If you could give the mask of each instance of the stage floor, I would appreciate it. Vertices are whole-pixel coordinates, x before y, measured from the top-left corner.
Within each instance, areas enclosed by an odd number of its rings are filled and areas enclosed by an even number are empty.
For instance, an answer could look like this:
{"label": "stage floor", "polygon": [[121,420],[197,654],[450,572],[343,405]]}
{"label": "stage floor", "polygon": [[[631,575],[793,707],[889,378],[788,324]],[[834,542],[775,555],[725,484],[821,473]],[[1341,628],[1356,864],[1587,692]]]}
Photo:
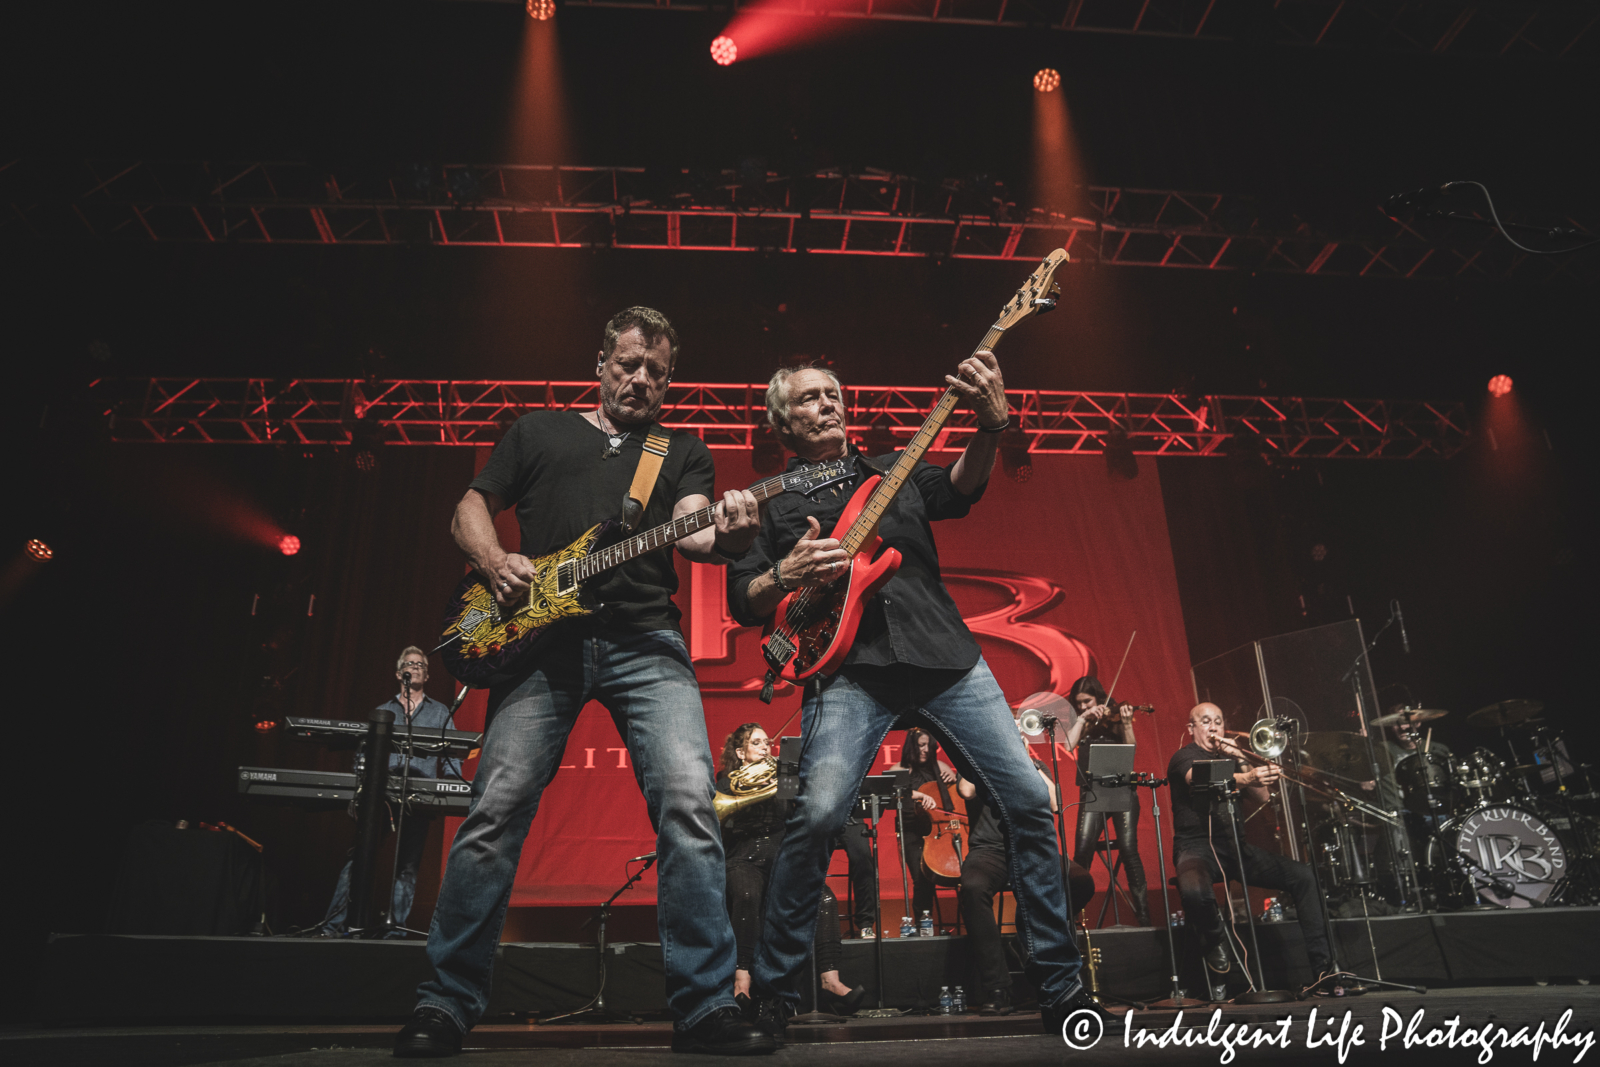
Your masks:
{"label": "stage floor", "polygon": [[[1492,1023],[1512,1036],[1526,1026],[1525,1041],[1542,1022],[1546,1036],[1560,1032],[1561,1046],[1543,1045],[1537,1064],[1600,1063],[1600,1052],[1581,1053],[1600,1027],[1600,986],[1574,985],[1522,985],[1415,992],[1373,992],[1354,997],[1262,1006],[1224,1006],[1213,1029],[1210,1008],[1185,1013],[1178,1031],[1172,1011],[1115,1012],[1118,1021],[1089,1049],[1071,1050],[1061,1036],[1042,1035],[1036,1013],[999,1018],[914,1016],[890,1019],[856,1019],[839,1026],[792,1027],[789,1047],[765,1062],[803,1067],[850,1065],[1032,1065],[1227,1064],[1227,1048],[1203,1040],[1240,1024],[1287,1036],[1287,1048],[1268,1046],[1238,1050],[1233,1064],[1478,1064],[1481,1047],[1403,1048],[1404,1027],[1420,1009],[1416,1035],[1447,1027],[1458,1017],[1457,1034]],[[54,1028],[16,1028],[0,1032],[0,1061],[11,1067],[103,1067],[185,1067],[224,1063],[232,1067],[361,1067],[389,1063],[394,1026],[255,1025]],[[533,1023],[484,1025],[471,1033],[463,1063],[485,1067],[534,1064],[555,1067],[609,1067],[730,1062],[723,1058],[670,1055],[670,1025],[654,1021],[638,1025],[542,1026]],[[1535,1063],[1531,1047],[1495,1047],[1492,1064]],[[1141,1033],[1185,1038],[1188,1047],[1136,1047]],[[1345,1032],[1349,1053],[1341,1059],[1336,1035]],[[1384,1048],[1379,1041],[1386,1028],[1395,1033]],[[1330,1042],[1307,1048],[1308,1029],[1316,1041]]]}

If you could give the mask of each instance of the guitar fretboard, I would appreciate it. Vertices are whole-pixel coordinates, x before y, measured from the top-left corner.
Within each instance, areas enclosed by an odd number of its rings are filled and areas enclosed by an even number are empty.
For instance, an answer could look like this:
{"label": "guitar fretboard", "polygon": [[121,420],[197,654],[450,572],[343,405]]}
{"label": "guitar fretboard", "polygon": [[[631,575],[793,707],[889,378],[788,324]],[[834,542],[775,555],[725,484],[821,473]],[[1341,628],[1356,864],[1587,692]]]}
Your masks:
{"label": "guitar fretboard", "polygon": [[[581,581],[649,552],[668,546],[706,527],[714,524],[717,504],[712,504],[587,555],[577,563],[577,579]],[[749,490],[760,503],[784,491],[783,475],[759,482]]]}
{"label": "guitar fretboard", "polygon": [[[889,473],[885,475],[866,505],[841,542],[841,547],[852,555],[858,552],[871,536],[911,472],[940,433],[961,397],[954,389],[947,389],[922,426],[903,449]],[[976,351],[994,349],[1004,335],[1004,327],[991,326]]]}

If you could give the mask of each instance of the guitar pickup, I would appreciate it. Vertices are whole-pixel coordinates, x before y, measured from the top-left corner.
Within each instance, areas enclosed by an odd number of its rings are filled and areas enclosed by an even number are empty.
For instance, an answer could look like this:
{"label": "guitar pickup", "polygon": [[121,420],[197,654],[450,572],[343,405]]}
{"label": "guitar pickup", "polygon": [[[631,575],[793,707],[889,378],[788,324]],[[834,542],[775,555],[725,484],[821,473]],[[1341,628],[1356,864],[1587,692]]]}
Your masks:
{"label": "guitar pickup", "polygon": [[578,584],[575,561],[569,560],[559,564],[556,569],[556,591],[558,595],[566,596],[574,594],[577,590]]}

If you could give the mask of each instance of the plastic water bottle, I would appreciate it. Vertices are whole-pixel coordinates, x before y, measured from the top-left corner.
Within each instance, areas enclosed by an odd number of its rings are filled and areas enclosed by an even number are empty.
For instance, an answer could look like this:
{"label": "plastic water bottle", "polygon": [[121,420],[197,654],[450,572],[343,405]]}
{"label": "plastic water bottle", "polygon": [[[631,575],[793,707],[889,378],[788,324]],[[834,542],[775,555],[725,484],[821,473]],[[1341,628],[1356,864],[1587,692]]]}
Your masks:
{"label": "plastic water bottle", "polygon": [[930,937],[934,936],[934,924],[929,910],[924,910],[921,915],[918,925],[918,930],[919,936],[926,937]]}
{"label": "plastic water bottle", "polygon": [[900,924],[900,936],[903,938],[908,938],[916,936],[916,928],[911,916],[907,915],[902,917]]}
{"label": "plastic water bottle", "polygon": [[1183,911],[1175,911],[1171,913],[1171,924],[1176,927],[1185,925],[1185,915]]}
{"label": "plastic water bottle", "polygon": [[954,1014],[965,1014],[967,1010],[963,985],[957,985],[954,991],[952,1004]]}
{"label": "plastic water bottle", "polygon": [[953,1006],[952,997],[949,986],[941,986],[939,998],[940,1014],[946,1016],[951,1015]]}

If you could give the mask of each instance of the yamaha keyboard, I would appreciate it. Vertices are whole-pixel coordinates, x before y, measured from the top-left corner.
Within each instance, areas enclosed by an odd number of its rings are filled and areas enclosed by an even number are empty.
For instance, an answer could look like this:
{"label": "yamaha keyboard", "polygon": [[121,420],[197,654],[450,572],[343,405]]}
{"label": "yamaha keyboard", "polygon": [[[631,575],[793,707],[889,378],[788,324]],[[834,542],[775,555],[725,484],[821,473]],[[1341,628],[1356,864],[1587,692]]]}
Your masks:
{"label": "yamaha keyboard", "polygon": [[[239,793],[256,799],[321,809],[343,808],[355,797],[359,778],[356,773],[279,768],[262,768],[240,766],[237,775]],[[404,794],[410,812],[429,812],[453,816],[466,816],[471,801],[471,783],[459,780],[412,777]],[[401,798],[401,778],[397,773],[388,779],[386,792],[391,801]]]}
{"label": "yamaha keyboard", "polygon": [[[442,731],[435,727],[408,727],[398,722],[391,731],[392,744],[398,749],[409,741],[414,753],[444,753],[466,755],[481,746],[482,734],[452,730]],[[335,720],[285,716],[284,731],[295,738],[332,742],[342,747],[358,743],[367,737],[370,724],[364,721]]]}

